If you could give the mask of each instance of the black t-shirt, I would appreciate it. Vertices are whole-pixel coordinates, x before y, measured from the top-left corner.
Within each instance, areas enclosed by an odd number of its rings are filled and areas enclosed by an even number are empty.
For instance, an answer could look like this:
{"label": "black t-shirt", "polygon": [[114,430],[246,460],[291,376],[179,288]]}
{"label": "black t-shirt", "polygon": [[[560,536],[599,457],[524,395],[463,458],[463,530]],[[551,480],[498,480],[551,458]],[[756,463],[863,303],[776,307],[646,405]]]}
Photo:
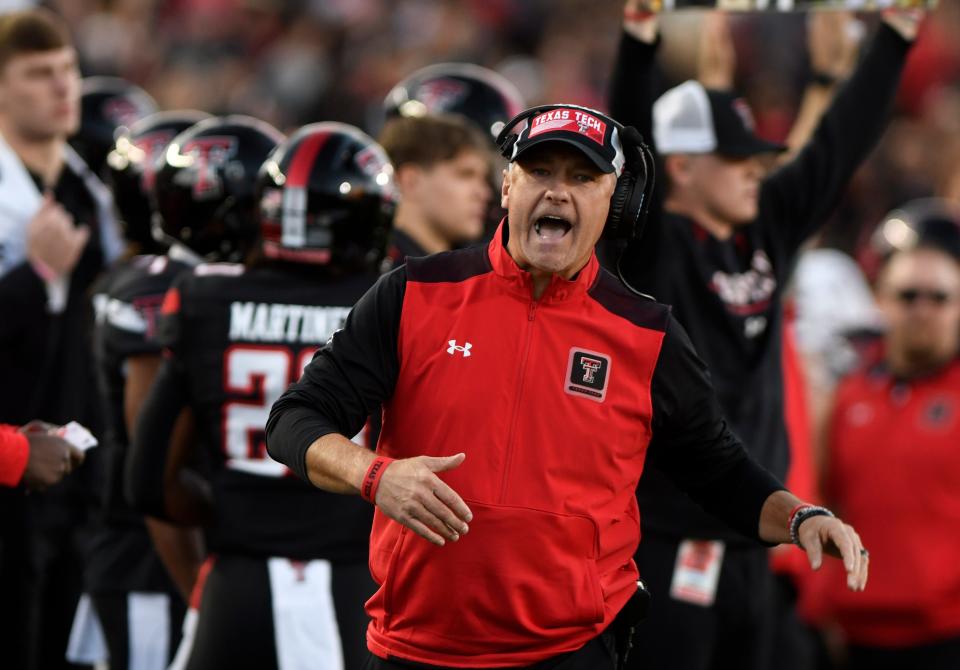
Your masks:
{"label": "black t-shirt", "polygon": [[138,425],[135,464],[130,473],[145,496],[156,498],[157,479],[148,463],[164,450],[173,417],[184,403],[193,408],[198,444],[214,463],[209,475],[214,501],[214,519],[206,530],[211,552],[339,561],[365,561],[373,508],[358,498],[323,492],[300,480],[265,453],[264,430],[271,405],[300,374],[315,353],[342,325],[351,307],[376,279],[366,275],[332,278],[275,267],[248,269],[232,264],[199,265],[193,272],[179,277],[168,295],[161,326],[161,340],[170,352]]}
{"label": "black t-shirt", "polygon": [[[623,266],[631,285],[670,306],[710,371],[724,413],[755,459],[781,480],[786,477],[789,463],[789,447],[785,425],[781,358],[782,316],[781,296],[800,245],[824,223],[854,171],[879,140],[893,104],[899,77],[909,46],[893,29],[883,25],[853,76],[839,92],[807,145],[790,161],[771,174],[762,182],[757,219],[725,240],[716,239],[690,218],[662,210],[656,201],[643,239],[629,247]],[[737,543],[738,537],[681,494],[662,473],[652,468],[645,470],[638,492],[645,530],[678,537],[719,538]],[[650,137],[651,109],[654,97],[653,57],[656,49],[624,35],[613,83],[611,112],[621,123],[636,125],[645,137]]]}
{"label": "black t-shirt", "polygon": [[88,588],[93,592],[116,591],[173,591],[173,586],[155,551],[140,514],[130,508],[123,494],[123,473],[129,442],[125,419],[124,398],[127,359],[141,355],[160,355],[162,348],[157,339],[158,320],[164,295],[177,275],[189,270],[189,266],[164,256],[147,255],[134,257],[117,265],[95,284],[93,301],[96,309],[95,354],[104,424],[100,445],[88,455],[88,468],[96,468],[102,481],[87,562]]}
{"label": "black t-shirt", "polygon": [[383,265],[384,272],[389,271],[405,263],[407,257],[422,257],[428,254],[413,238],[403,231],[398,229],[391,230],[390,242]]}

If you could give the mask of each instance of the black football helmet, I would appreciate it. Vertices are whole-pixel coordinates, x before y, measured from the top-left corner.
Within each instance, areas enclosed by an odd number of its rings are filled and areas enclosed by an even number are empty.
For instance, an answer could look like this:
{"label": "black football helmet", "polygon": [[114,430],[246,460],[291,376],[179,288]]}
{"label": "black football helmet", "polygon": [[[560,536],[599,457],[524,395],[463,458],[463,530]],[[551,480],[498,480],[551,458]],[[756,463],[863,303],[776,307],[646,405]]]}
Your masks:
{"label": "black football helmet", "polygon": [[179,110],[155,113],[127,127],[121,127],[113,148],[106,158],[106,180],[112,190],[126,238],[140,245],[144,251],[155,249],[156,242],[152,234],[151,225],[153,213],[150,196],[154,185],[157,169],[167,146],[174,137],[211,115],[195,110]]}
{"label": "black football helmet", "polygon": [[911,201],[889,213],[876,229],[871,240],[872,251],[882,260],[887,258],[897,251],[904,251],[920,246],[930,246],[939,248],[960,260],[960,207],[948,201],[936,198],[925,198]]}
{"label": "black football helmet", "polygon": [[97,175],[103,174],[106,158],[113,147],[117,130],[122,127],[128,127],[143,118],[158,111],[158,106],[152,97],[141,88],[121,78],[96,76],[83,79],[81,85],[81,122],[79,130],[69,141],[71,145]]}
{"label": "black football helmet", "polygon": [[153,234],[169,241],[178,241],[209,260],[240,261],[252,247],[258,233],[257,204],[255,193],[258,170],[270,153],[285,137],[273,126],[248,116],[232,115],[206,119],[194,125],[170,141],[158,166],[153,190],[154,206],[159,215],[158,228]]}
{"label": "black football helmet", "polygon": [[260,215],[262,253],[267,259],[323,265],[340,270],[373,269],[383,256],[397,200],[393,182],[392,167],[383,149],[371,138],[353,126],[340,123],[324,122],[304,126],[277,148],[264,163],[259,175],[257,193]]}
{"label": "black football helmet", "polygon": [[478,126],[494,140],[507,122],[527,107],[518,89],[508,80],[494,71],[474,64],[458,63],[441,63],[425,67],[413,73],[396,85],[387,95],[384,102],[384,111],[388,119],[399,116],[407,117],[441,113],[459,114],[466,117]]}

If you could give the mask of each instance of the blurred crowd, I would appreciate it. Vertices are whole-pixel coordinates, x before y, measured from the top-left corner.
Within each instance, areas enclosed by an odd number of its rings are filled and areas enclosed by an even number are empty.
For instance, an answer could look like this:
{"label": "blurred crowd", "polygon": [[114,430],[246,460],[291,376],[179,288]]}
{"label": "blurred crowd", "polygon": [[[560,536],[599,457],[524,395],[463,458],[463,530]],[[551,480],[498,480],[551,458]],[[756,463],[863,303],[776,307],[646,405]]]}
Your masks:
{"label": "blurred crowd", "polygon": [[[386,92],[403,77],[426,64],[447,61],[473,62],[495,69],[517,84],[530,104],[559,100],[604,109],[621,10],[618,3],[583,0],[548,1],[360,0],[203,0],[199,1],[121,0],[62,0],[48,3],[65,16],[75,32],[85,75],[118,75],[146,88],[164,109],[190,108],[248,113],[286,130],[316,120],[342,120],[376,132],[382,123],[381,102]],[[831,244],[853,254],[864,240],[864,235],[889,209],[910,199],[935,194],[960,200],[960,41],[960,1],[943,0],[910,58],[899,98],[897,116],[875,155],[862,167],[834,218]],[[760,135],[779,142],[789,133],[809,71],[803,13],[732,15],[737,67],[736,84],[754,110]],[[699,14],[682,12],[664,19],[666,80],[678,82],[695,74]],[[864,14],[867,29],[877,17]]]}

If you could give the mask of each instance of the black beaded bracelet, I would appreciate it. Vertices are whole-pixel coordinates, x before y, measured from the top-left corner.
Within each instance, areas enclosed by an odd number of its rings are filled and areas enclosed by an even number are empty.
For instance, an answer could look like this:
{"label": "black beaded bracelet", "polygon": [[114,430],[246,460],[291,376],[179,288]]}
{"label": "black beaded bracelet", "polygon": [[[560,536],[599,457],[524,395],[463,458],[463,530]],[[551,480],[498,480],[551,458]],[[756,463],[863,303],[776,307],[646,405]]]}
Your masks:
{"label": "black beaded bracelet", "polygon": [[837,85],[841,81],[839,77],[820,70],[811,72],[810,79],[811,83],[819,86],[828,88]]}
{"label": "black beaded bracelet", "polygon": [[798,533],[800,525],[807,519],[817,516],[822,516],[835,517],[834,513],[825,507],[811,505],[802,508],[795,513],[792,517],[789,530],[792,543],[798,546],[802,549],[803,547],[800,542]]}

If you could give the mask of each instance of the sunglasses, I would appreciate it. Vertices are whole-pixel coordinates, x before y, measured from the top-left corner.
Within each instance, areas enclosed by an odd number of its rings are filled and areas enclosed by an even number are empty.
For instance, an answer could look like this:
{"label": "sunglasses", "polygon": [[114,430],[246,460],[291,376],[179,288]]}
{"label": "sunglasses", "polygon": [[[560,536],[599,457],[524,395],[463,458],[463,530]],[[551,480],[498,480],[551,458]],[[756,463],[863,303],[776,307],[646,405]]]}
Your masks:
{"label": "sunglasses", "polygon": [[914,288],[907,288],[896,291],[894,294],[897,300],[906,305],[912,305],[921,300],[929,302],[937,306],[945,305],[953,299],[952,295],[946,291],[918,289]]}

